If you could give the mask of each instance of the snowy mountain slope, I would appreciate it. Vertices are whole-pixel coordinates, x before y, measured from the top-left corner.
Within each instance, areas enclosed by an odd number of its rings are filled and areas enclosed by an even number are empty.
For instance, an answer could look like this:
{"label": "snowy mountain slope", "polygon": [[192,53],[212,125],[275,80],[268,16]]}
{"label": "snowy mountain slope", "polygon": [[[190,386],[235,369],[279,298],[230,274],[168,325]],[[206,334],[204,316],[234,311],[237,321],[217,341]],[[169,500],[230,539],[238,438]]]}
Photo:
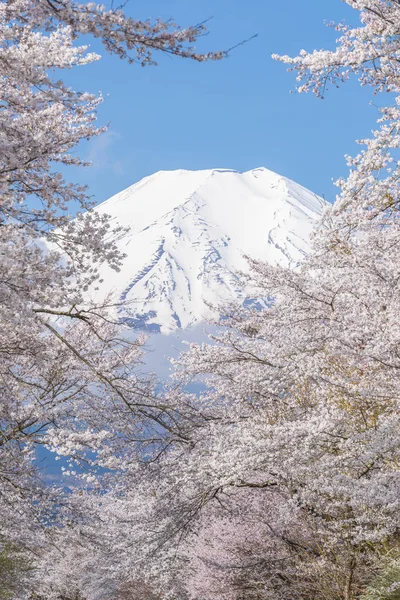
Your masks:
{"label": "snowy mountain slope", "polygon": [[121,250],[127,255],[122,270],[116,273],[106,268],[101,272],[104,282],[96,293],[103,296],[112,291],[116,300],[128,303],[121,313],[135,324],[154,331],[168,332],[193,325],[211,315],[207,303],[221,303],[243,296],[238,281],[237,270],[247,270],[246,255],[275,264],[296,264],[308,250],[308,239],[314,223],[321,215],[325,202],[301,186],[264,168],[260,168],[245,173],[220,169],[197,171],[162,171],[144,179],[99,205],[96,210],[110,214],[115,221],[130,228],[128,235],[118,242]]}

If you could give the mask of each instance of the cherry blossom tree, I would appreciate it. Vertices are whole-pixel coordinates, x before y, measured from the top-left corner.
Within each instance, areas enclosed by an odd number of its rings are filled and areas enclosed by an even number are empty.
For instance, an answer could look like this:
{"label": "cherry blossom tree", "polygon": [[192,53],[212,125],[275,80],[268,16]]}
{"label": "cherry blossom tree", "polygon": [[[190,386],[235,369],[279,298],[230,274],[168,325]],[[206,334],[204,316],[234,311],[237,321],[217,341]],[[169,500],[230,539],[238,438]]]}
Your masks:
{"label": "cherry blossom tree", "polygon": [[[301,90],[323,95],[327,84],[344,81],[354,73],[377,93],[388,92],[393,104],[381,109],[377,128],[358,156],[349,159],[350,177],[339,181],[340,195],[315,235],[312,255],[293,270],[253,262],[247,283],[269,308],[231,307],[211,345],[193,345],[177,366],[177,385],[155,399],[150,381],[143,381],[132,367],[140,359],[140,342],[121,341],[121,326],[113,321],[108,306],[85,306],[83,291],[97,280],[96,265],[105,259],[117,268],[120,258],[114,248],[109,223],[90,213],[71,222],[57,211],[75,197],[86,203],[84,191],[70,186],[51,172],[56,161],[68,162],[73,135],[95,136],[93,114],[98,100],[43,83],[47,96],[26,119],[36,119],[51,93],[62,94],[62,109],[75,116],[57,135],[64,141],[49,159],[25,157],[26,171],[6,166],[4,231],[7,235],[3,253],[10,266],[4,272],[4,327],[1,341],[5,405],[4,422],[4,532],[19,543],[26,541],[26,531],[33,532],[29,510],[37,516],[36,549],[39,558],[34,590],[44,598],[99,598],[102,590],[110,596],[127,593],[138,582],[157,597],[202,598],[349,599],[396,593],[400,490],[399,351],[398,148],[399,143],[398,86],[400,3],[388,0],[348,1],[361,17],[359,28],[340,26],[337,49],[279,58],[298,72]],[[153,48],[199,59],[192,50],[183,49],[198,30],[172,42],[167,24],[141,26],[129,37],[122,17],[91,6],[34,4],[31,34],[47,41],[62,34],[77,63],[89,58],[72,44],[77,35],[88,32],[102,37],[107,48],[128,59],[148,63],[148,40],[158,39]],[[32,447],[40,442],[72,460],[68,476],[87,482],[57,505],[53,490],[38,486],[38,479],[22,468],[31,463]],[[16,15],[18,39],[4,44],[9,52],[24,40],[26,7]],[[27,211],[25,201],[31,193],[40,197],[40,211]],[[53,532],[57,553],[45,543],[53,523],[69,524]],[[19,140],[18,115],[8,119],[11,140]],[[35,241],[44,236],[60,251],[45,252]],[[199,398],[184,388],[195,380],[204,383]],[[9,499],[20,508],[20,518],[13,524]],[[72,464],[92,467],[83,477]],[[47,73],[48,61],[31,74]],[[30,500],[41,495],[40,512]],[[18,108],[18,94],[6,93]],[[15,89],[24,89],[23,77]],[[31,125],[32,136],[41,130]]]}
{"label": "cherry blossom tree", "polygon": [[338,242],[342,236],[374,226],[378,220],[384,224],[389,217],[392,229],[396,225],[399,166],[396,153],[399,143],[399,103],[400,75],[398,59],[400,48],[400,8],[398,2],[389,0],[346,0],[347,4],[359,12],[360,26],[353,29],[342,23],[336,26],[339,36],[336,49],[331,51],[320,50],[308,53],[304,50],[296,57],[273,55],[276,59],[288,64],[290,69],[296,72],[299,83],[297,90],[302,93],[311,91],[319,97],[324,97],[328,84],[339,85],[355,74],[362,86],[370,86],[375,94],[385,94],[385,100],[390,99],[390,104],[379,109],[378,125],[371,139],[363,139],[358,142],[365,148],[355,157],[348,157],[350,172],[349,178],[337,181],[340,191],[332,213],[336,222],[331,235],[332,243]]}
{"label": "cherry blossom tree", "polygon": [[[136,454],[142,459],[148,445],[162,451],[168,435],[183,435],[170,412],[154,397],[152,381],[139,373],[142,337],[132,338],[127,328],[116,320],[112,299],[99,306],[91,302],[87,290],[98,281],[98,266],[106,261],[117,270],[123,257],[116,250],[115,240],[124,230],[111,227],[109,219],[93,211],[85,188],[65,180],[61,168],[85,164],[73,151],[79,142],[101,134],[105,128],[96,125],[96,110],[103,98],[72,89],[61,78],[66,69],[83,67],[101,58],[79,43],[80,36],[99,37],[107,51],[138,65],[153,65],[158,52],[199,61],[218,60],[227,53],[199,54],[192,46],[205,31],[204,24],[182,29],[172,22],[134,20],[121,10],[66,0],[9,0],[0,4],[0,144],[1,148],[0,169],[0,383],[2,395],[0,410],[0,540],[40,557],[57,540],[49,541],[50,532],[68,523],[85,522],[79,497],[89,496],[88,488],[96,490],[98,465],[112,469],[121,462],[129,446],[131,461]],[[72,494],[73,484],[47,485],[35,452],[40,445],[70,460],[71,478],[79,478],[77,495]],[[86,212],[70,217],[76,206]]]}
{"label": "cherry blossom tree", "polygon": [[[299,73],[300,93],[311,90],[321,97],[328,83],[340,83],[355,74],[363,85],[370,85],[376,93],[387,92],[392,104],[382,109],[372,138],[359,141],[366,148],[349,160],[350,176],[337,182],[341,192],[315,235],[312,255],[292,271],[255,262],[248,284],[254,288],[254,296],[268,300],[269,308],[263,311],[237,306],[220,322],[221,330],[210,345],[193,345],[178,366],[178,376],[183,386],[201,378],[206,389],[197,400],[186,394],[190,414],[198,414],[187,448],[175,443],[142,473],[134,470],[135,491],[129,488],[123,502],[137,510],[141,498],[151,498],[148,515],[141,513],[142,528],[137,524],[134,537],[145,550],[149,578],[156,577],[165,593],[174,590],[198,598],[226,595],[231,598],[272,597],[340,598],[346,600],[374,592],[385,581],[390,580],[383,593],[396,594],[397,581],[392,581],[398,551],[400,482],[399,391],[399,221],[398,217],[399,73],[400,7],[398,1],[382,0],[347,1],[360,14],[360,27],[337,26],[340,35],[336,51],[301,52],[297,58],[277,57]],[[171,393],[164,402],[182,407],[181,392]],[[262,500],[254,501],[254,492],[265,493]],[[289,547],[298,544],[303,551],[289,552]],[[280,525],[289,523],[289,535]],[[231,496],[242,498],[236,506]]]}

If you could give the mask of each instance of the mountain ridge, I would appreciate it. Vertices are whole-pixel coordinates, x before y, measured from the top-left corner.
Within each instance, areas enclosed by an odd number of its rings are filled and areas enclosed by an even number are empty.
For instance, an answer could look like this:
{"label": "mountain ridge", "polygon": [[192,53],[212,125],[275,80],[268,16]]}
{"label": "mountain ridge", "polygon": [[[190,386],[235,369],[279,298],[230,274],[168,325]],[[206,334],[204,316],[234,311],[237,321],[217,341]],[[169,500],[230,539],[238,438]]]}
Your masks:
{"label": "mountain ridge", "polygon": [[127,303],[120,314],[133,325],[152,331],[168,332],[192,326],[213,315],[208,305],[244,299],[246,295],[240,285],[237,272],[248,270],[246,255],[275,264],[296,265],[309,250],[309,237],[314,224],[320,217],[326,202],[302,186],[265,168],[261,167],[245,172],[226,169],[160,171],[143,179],[112,197],[97,207],[97,211],[110,214],[114,222],[130,227],[129,233],[122,239],[117,241],[120,250],[127,255],[120,272],[116,273],[105,267],[100,271],[103,281],[97,294],[104,296],[111,291],[118,302]]}

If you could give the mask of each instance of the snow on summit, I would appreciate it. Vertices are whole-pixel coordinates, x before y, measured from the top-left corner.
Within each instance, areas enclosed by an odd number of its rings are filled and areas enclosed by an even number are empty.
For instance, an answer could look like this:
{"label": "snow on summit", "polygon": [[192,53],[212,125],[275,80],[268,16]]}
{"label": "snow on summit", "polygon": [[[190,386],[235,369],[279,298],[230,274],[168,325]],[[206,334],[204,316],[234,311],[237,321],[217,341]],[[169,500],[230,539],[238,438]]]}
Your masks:
{"label": "snow on summit", "polygon": [[112,292],[116,301],[128,303],[122,313],[134,324],[155,331],[167,332],[193,325],[211,315],[207,303],[218,304],[242,297],[237,272],[248,268],[244,255],[274,263],[296,265],[308,250],[308,240],[314,224],[322,213],[325,201],[303,187],[264,168],[259,168],[244,173],[225,169],[194,171],[161,171],[140,181],[98,206],[96,210],[109,214],[119,223],[130,228],[129,233],[118,242],[120,248],[127,256],[119,274],[105,267],[101,273],[104,281],[98,292],[102,295]]}

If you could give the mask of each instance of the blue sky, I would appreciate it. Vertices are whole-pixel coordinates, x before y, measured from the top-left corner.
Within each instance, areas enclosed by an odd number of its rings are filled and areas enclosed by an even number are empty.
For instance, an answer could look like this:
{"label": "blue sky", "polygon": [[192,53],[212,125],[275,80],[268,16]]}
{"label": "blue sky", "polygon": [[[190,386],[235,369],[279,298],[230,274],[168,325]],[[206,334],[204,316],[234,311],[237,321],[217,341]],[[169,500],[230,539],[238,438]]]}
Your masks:
{"label": "blue sky", "polygon": [[358,150],[353,140],[369,134],[377,113],[369,104],[368,90],[359,88],[355,81],[338,90],[330,89],[325,100],[318,100],[310,95],[289,94],[295,86],[295,74],[286,72],[285,66],[270,59],[273,52],[296,55],[301,48],[307,49],[333,47],[336,32],[324,26],[324,20],[355,21],[357,14],[340,0],[277,0],[199,0],[131,0],[125,10],[134,17],[172,17],[183,25],[196,23],[210,17],[210,34],[199,43],[199,49],[225,49],[256,33],[256,39],[234,51],[229,59],[216,63],[200,64],[160,55],[158,67],[142,68],[108,56],[95,42],[91,49],[102,52],[103,58],[99,63],[78,69],[69,78],[75,87],[95,92],[101,90],[106,99],[99,112],[100,123],[111,123],[108,133],[83,146],[80,153],[94,161],[93,167],[74,173],[74,178],[87,183],[96,202],[100,202],[145,176],[161,169],[178,169],[229,168],[245,170],[263,166],[289,177],[331,200],[336,192],[331,180],[347,173],[344,155]]}
{"label": "blue sky", "polygon": [[[330,88],[323,102],[310,95],[289,94],[295,86],[295,74],[286,72],[285,66],[272,60],[271,53],[296,54],[302,49],[334,47],[335,32],[325,27],[324,21],[355,21],[356,13],[340,0],[182,0],[130,0],[126,7],[127,13],[139,18],[172,16],[183,25],[193,24],[213,16],[209,24],[210,33],[199,45],[199,49],[226,49],[255,34],[258,38],[236,49],[229,59],[216,63],[200,64],[159,55],[159,66],[143,69],[107,55],[99,44],[93,43],[91,49],[104,55],[100,62],[67,73],[69,82],[77,89],[103,93],[105,100],[99,111],[99,124],[110,123],[109,132],[81,146],[81,155],[93,161],[93,167],[71,171],[73,179],[87,184],[96,202],[101,202],[147,175],[162,169],[179,169],[231,168],[243,171],[262,166],[283,174],[333,201],[336,191],[331,180],[347,173],[344,155],[358,151],[354,140],[368,134],[374,125],[376,110],[369,106],[370,94],[353,82],[338,90]],[[154,364],[161,362],[160,356],[172,352],[159,344],[159,354],[153,356]],[[59,473],[59,464],[49,461],[47,467],[49,473]]]}

